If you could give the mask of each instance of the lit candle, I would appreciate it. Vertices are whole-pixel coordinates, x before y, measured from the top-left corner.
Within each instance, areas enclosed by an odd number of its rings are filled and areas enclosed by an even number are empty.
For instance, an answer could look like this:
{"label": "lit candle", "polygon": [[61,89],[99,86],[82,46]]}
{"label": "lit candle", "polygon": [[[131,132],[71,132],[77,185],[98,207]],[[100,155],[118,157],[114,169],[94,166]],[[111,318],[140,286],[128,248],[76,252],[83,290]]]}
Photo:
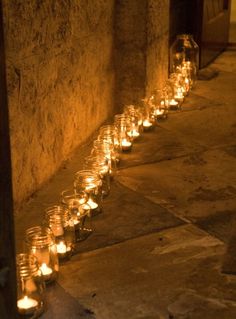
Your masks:
{"label": "lit candle", "polygon": [[17,302],[18,312],[21,314],[33,314],[38,305],[38,301],[32,298],[30,298],[26,296],[24,296],[24,298],[19,299]]}
{"label": "lit candle", "polygon": [[155,112],[156,117],[162,117],[164,114],[164,109],[156,109]]}
{"label": "lit candle", "polygon": [[89,198],[87,202],[87,204],[88,204],[90,209],[96,209],[98,206],[98,204],[91,199],[93,198]]}
{"label": "lit candle", "polygon": [[127,133],[128,135],[129,136],[135,138],[139,137],[139,135],[140,135],[138,131],[134,129],[135,130],[132,130]]}
{"label": "lit candle", "polygon": [[122,139],[122,143],[121,141],[122,147],[122,151],[130,151],[132,146],[132,143],[126,139]]}
{"label": "lit candle", "polygon": [[143,121],[143,125],[144,131],[146,131],[152,128],[153,124],[147,119]]}
{"label": "lit candle", "polygon": [[40,265],[40,269],[41,271],[43,276],[50,276],[52,273],[53,272],[51,268],[46,265],[46,263],[42,263],[41,267]]}
{"label": "lit candle", "polygon": [[175,97],[175,100],[179,101],[183,101],[184,97],[184,95],[182,89],[179,87],[177,90]]}
{"label": "lit candle", "polygon": [[[75,226],[79,224],[79,220],[75,218],[73,218],[73,223]],[[77,213],[78,219],[80,215],[80,214],[81,213]]]}
{"label": "lit candle", "polygon": [[179,103],[174,99],[171,99],[169,102],[169,104],[170,108],[175,109],[177,108]]}
{"label": "lit candle", "polygon": [[65,254],[67,252],[67,248],[64,242],[62,241],[58,244],[57,245],[57,253],[60,254]]}

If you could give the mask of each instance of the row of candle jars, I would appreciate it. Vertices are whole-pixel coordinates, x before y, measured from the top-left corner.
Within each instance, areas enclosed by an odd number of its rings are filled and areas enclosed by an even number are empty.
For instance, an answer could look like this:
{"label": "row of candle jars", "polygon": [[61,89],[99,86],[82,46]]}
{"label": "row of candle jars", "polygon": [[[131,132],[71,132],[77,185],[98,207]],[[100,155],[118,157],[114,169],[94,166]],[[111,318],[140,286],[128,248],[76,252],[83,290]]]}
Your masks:
{"label": "row of candle jars", "polygon": [[162,90],[154,90],[148,98],[144,99],[142,107],[131,105],[125,106],[124,113],[115,115],[114,125],[105,125],[100,128],[98,138],[94,141],[91,153],[85,160],[84,170],[76,172],[73,189],[63,191],[61,195],[61,205],[56,205],[48,208],[45,213],[44,226],[32,227],[26,231],[25,240],[28,254],[21,254],[17,256],[18,297],[17,305],[20,315],[32,315],[36,318],[43,310],[44,303],[43,298],[44,284],[56,280],[59,269],[59,260],[68,260],[74,251],[76,242],[86,239],[92,233],[91,218],[102,211],[102,198],[110,193],[110,180],[114,177],[120,158],[120,152],[127,152],[131,150],[133,142],[140,137],[143,131],[148,131],[153,128],[156,122],[167,118],[168,110],[179,108],[184,98],[192,87],[196,78],[197,62],[190,60],[184,49],[180,55],[176,54],[176,59],[172,66],[173,71]]}
{"label": "row of candle jars", "polygon": [[18,291],[17,302],[18,313],[22,316],[35,318],[42,313],[44,308],[43,293],[44,285],[55,281],[57,277],[59,269],[59,261],[69,260],[74,250],[76,242],[87,238],[92,231],[90,214],[91,208],[88,202],[88,197],[86,193],[82,192],[77,193],[73,190],[64,190],[61,195],[61,205],[52,206],[46,209],[42,226],[38,226],[32,227],[26,230],[24,242],[27,253],[22,254],[18,254],[16,258]]}

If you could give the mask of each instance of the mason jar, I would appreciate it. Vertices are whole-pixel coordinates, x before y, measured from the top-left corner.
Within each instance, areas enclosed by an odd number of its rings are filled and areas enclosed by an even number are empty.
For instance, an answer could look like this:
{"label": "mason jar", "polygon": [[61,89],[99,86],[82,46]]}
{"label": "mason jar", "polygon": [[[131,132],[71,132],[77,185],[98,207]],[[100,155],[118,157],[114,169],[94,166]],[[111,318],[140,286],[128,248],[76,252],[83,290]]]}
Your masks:
{"label": "mason jar", "polygon": [[45,211],[45,222],[47,226],[51,229],[55,239],[57,251],[58,256],[60,260],[65,260],[70,258],[74,250],[75,242],[75,229],[73,220],[69,210],[61,205],[53,205],[55,206],[48,207]]}
{"label": "mason jar", "polygon": [[102,194],[104,197],[109,195],[110,191],[110,168],[108,160],[104,155],[102,152],[97,152],[96,156],[93,154],[85,158],[84,168],[95,172],[98,174],[102,183]]}
{"label": "mason jar", "polygon": [[151,109],[153,109],[155,119],[158,121],[159,120],[166,119],[167,117],[168,112],[168,108],[165,101],[165,93],[163,89],[155,89],[151,94],[149,98],[148,97],[148,102]]}
{"label": "mason jar", "polygon": [[165,99],[166,106],[168,109],[169,110],[177,110],[179,108],[180,104],[176,99],[175,101],[175,82],[170,79],[168,79],[165,83],[164,89]]}
{"label": "mason jar", "polygon": [[194,72],[197,73],[199,68],[199,48],[197,44],[194,40],[193,35],[189,34],[180,34],[179,36],[178,34],[170,49],[170,71],[171,73],[176,72],[176,68],[180,66],[181,68],[182,63],[188,62],[193,68]]}
{"label": "mason jar", "polygon": [[170,80],[173,86],[174,94],[174,98],[179,104],[179,108],[180,108],[182,103],[183,103],[186,93],[186,92],[182,78],[176,73],[172,73],[170,76]]}
{"label": "mason jar", "polygon": [[92,232],[92,225],[90,213],[90,208],[88,204],[87,205],[88,198],[87,194],[84,192],[77,193],[73,190],[72,189],[62,191],[61,196],[61,203],[69,210],[74,224],[75,232],[75,238],[76,242],[82,241],[83,240],[87,238]]}
{"label": "mason jar", "polygon": [[42,277],[41,271],[40,271],[37,259],[34,255],[25,253],[20,253],[22,254],[17,254],[16,259],[17,286],[17,309],[20,316],[30,318],[37,318],[43,313],[44,309],[44,294],[45,284]]}
{"label": "mason jar", "polygon": [[89,170],[82,170],[80,171],[79,171],[75,174],[74,187],[76,193],[84,192],[87,194],[88,198],[87,204],[88,204],[90,208],[90,212],[91,216],[94,216],[102,212],[102,182],[100,177],[95,171]]}
{"label": "mason jar", "polygon": [[120,150],[123,152],[127,152],[131,151],[132,147],[133,138],[132,137],[129,133],[131,130],[131,124],[129,116],[128,116],[124,114],[117,114],[116,116],[115,114],[115,119],[114,124],[117,130],[119,144],[120,146]]}
{"label": "mason jar", "polygon": [[116,173],[117,167],[118,162],[119,163],[120,159],[119,152],[115,149],[114,142],[114,136],[111,132],[107,133],[108,132],[104,132],[99,134],[97,139],[93,143],[93,148],[91,152],[91,155],[97,157],[102,157],[106,158],[109,168],[109,174],[111,179],[113,179]]}
{"label": "mason jar", "polygon": [[28,253],[33,254],[37,258],[40,271],[41,271],[43,280],[47,283],[51,282],[56,280],[59,269],[58,257],[57,252],[57,248],[54,236],[50,228],[43,226],[34,226],[26,230],[25,237],[25,242]]}
{"label": "mason jar", "polygon": [[128,133],[129,136],[134,140],[138,139],[140,137],[142,130],[141,131],[142,125],[142,121],[139,113],[134,105],[126,105],[124,108],[124,114],[125,114],[129,117],[130,121],[130,130]]}
{"label": "mason jar", "polygon": [[149,103],[148,98],[146,98],[142,100],[143,104],[143,123],[142,121],[143,130],[144,132],[148,132],[152,130],[155,126],[156,119],[155,114],[155,108]]}

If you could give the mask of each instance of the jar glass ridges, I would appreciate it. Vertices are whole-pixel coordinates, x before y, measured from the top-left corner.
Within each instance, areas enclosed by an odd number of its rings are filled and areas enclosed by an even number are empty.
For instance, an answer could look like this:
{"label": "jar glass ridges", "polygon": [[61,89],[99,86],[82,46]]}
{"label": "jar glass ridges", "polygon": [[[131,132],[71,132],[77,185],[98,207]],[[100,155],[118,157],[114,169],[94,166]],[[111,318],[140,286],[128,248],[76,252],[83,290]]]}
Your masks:
{"label": "jar glass ridges", "polygon": [[168,79],[165,84],[164,88],[165,94],[165,102],[168,109],[169,110],[176,110],[178,109],[180,104],[179,103],[176,99],[175,101],[175,82],[170,79]]}
{"label": "jar glass ridges", "polygon": [[151,131],[154,127],[156,121],[155,114],[155,110],[150,104],[148,100],[148,98],[146,98],[142,100],[144,106],[143,109],[143,123],[142,121],[143,131],[146,132]]}
{"label": "jar glass ridges", "polygon": [[54,235],[59,259],[69,259],[73,253],[75,242],[75,231],[74,222],[69,210],[64,207],[59,205],[55,205],[47,208],[45,212],[45,220],[46,224],[52,231],[53,235]]}
{"label": "jar glass ridges", "polygon": [[91,210],[90,211],[91,216],[94,216],[98,214],[102,211],[102,182],[100,177],[96,172],[89,170],[83,170],[79,171],[75,174],[74,187],[76,193],[84,192],[87,194],[88,198],[87,204],[89,205]]}
{"label": "jar glass ridges", "polygon": [[104,153],[97,153],[96,156],[94,154],[87,157],[85,160],[84,168],[92,171],[99,175],[100,179],[102,183],[102,195],[104,196],[108,196],[110,192],[110,168],[108,159],[102,154]]}
{"label": "jar glass ridges", "polygon": [[17,306],[18,312],[21,316],[29,318],[36,318],[41,315],[44,309],[44,302],[43,295],[45,286],[39,267],[37,259],[34,255],[23,253],[25,254],[17,254],[16,258],[17,280]]}
{"label": "jar glass ridges", "polygon": [[124,114],[125,114],[129,117],[130,123],[130,130],[128,133],[129,136],[134,140],[138,139],[140,137],[142,130],[142,119],[141,114],[138,109],[138,108],[133,105],[126,105],[124,108]]}
{"label": "jar glass ridges", "polygon": [[128,152],[131,151],[132,147],[132,144],[133,138],[127,133],[131,131],[131,125],[129,116],[128,116],[124,114],[118,114],[116,115],[115,116],[115,120],[114,124],[117,130],[118,138],[120,149],[120,150],[124,152]]}
{"label": "jar glass ridges", "polygon": [[166,102],[165,95],[165,91],[160,89],[155,89],[157,90],[154,90],[148,99],[148,102],[149,106],[153,111],[155,119],[158,120],[167,119],[168,109]]}
{"label": "jar glass ridges", "polygon": [[186,91],[185,92],[184,84],[181,77],[176,73],[172,73],[170,76],[170,81],[172,82],[174,93],[174,98],[178,103],[178,104],[179,109],[181,105],[184,100]]}
{"label": "jar glass ridges", "polygon": [[94,141],[93,146],[94,144],[92,151],[91,150],[91,155],[97,157],[104,157],[108,163],[110,176],[112,179],[115,175],[117,168],[117,164],[119,163],[120,157],[119,159],[119,154],[117,150],[114,145],[114,136],[112,133],[104,132],[104,131],[98,135],[98,139]]}
{"label": "jar glass ridges", "polygon": [[29,253],[34,255],[37,258],[40,270],[41,270],[43,279],[47,282],[53,281],[57,278],[57,274],[59,270],[59,265],[58,260],[57,249],[54,237],[52,231],[48,227],[40,226],[36,226],[30,228],[26,230],[25,239],[26,246]]}

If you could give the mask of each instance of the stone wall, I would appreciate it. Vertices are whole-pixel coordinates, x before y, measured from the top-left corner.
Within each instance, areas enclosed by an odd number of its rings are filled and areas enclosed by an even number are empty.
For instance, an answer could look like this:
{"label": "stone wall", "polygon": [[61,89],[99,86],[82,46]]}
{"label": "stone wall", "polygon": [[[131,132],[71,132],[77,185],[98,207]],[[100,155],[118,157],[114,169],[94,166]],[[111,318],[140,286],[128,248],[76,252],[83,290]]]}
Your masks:
{"label": "stone wall", "polygon": [[115,46],[116,68],[116,107],[122,109],[123,105],[137,103],[155,88],[162,86],[168,75],[168,61],[169,57],[168,49],[169,27],[169,0],[144,0],[140,1],[128,0],[116,0],[115,27]]}
{"label": "stone wall", "polygon": [[91,135],[107,118],[121,110],[125,104],[138,103],[148,93],[157,86],[162,85],[167,76],[168,66],[168,50],[169,0],[21,0],[3,0],[6,46],[9,103],[13,175],[14,197],[16,204],[27,198],[52,176],[73,151]]}
{"label": "stone wall", "polygon": [[116,0],[115,13],[115,55],[116,77],[116,89],[115,100],[117,109],[122,110],[123,106],[127,104],[134,104],[140,101],[145,95],[146,73],[146,62],[147,40],[147,0]]}
{"label": "stone wall", "polygon": [[146,94],[148,95],[153,89],[162,87],[164,83],[168,76],[169,47],[169,0],[148,0],[148,14],[147,33],[148,37],[147,46],[146,78]]}
{"label": "stone wall", "polygon": [[62,163],[76,147],[86,140],[103,121],[113,113],[113,87],[114,83],[113,52],[113,0],[54,0],[3,0],[8,83],[13,176],[14,196],[16,204],[26,198],[36,190],[59,168]]}

